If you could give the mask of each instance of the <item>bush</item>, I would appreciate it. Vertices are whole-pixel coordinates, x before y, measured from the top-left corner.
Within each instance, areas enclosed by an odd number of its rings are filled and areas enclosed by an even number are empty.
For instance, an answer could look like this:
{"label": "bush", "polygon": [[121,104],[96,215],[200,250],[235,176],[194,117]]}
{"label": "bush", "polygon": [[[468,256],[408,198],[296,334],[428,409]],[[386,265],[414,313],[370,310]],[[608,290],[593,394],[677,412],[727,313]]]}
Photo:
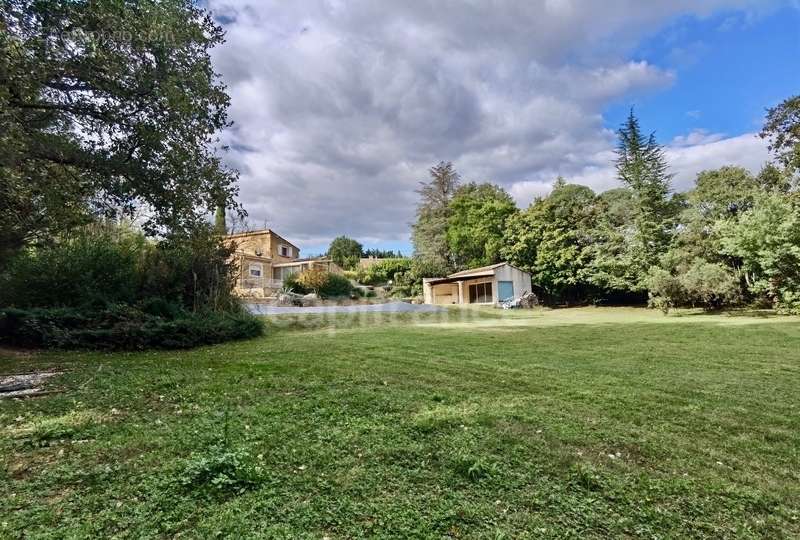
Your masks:
{"label": "bush", "polygon": [[294,273],[287,276],[283,281],[283,287],[286,289],[298,294],[307,294],[311,291],[307,289],[300,283],[298,279],[300,275],[299,273]]}
{"label": "bush", "polygon": [[648,279],[649,303],[651,307],[660,309],[666,313],[674,307],[683,306],[701,307],[710,310],[736,305],[742,301],[741,287],[737,278],[731,271],[721,265],[707,262],[697,258],[684,273],[676,276],[666,270],[658,268],[652,270]]}
{"label": "bush", "polygon": [[307,294],[311,292],[315,292],[323,297],[350,296],[353,292],[353,285],[345,276],[338,274],[328,272],[320,268],[313,268],[299,273],[293,274],[284,279],[283,286],[298,294]]}
{"label": "bush", "polygon": [[697,260],[681,278],[681,282],[686,292],[687,299],[690,304],[704,307],[706,309],[716,309],[737,304],[741,301],[741,287],[739,281],[734,274],[722,265],[704,262]]}
{"label": "bush", "polygon": [[209,227],[199,227],[190,234],[170,237],[157,243],[149,241],[141,234],[119,225],[93,224],[56,239],[53,244],[22,252],[11,260],[0,277],[0,306],[22,308],[47,307],[85,307],[135,303],[142,298],[160,298],[168,304],[174,304],[193,311],[202,310],[225,311],[238,309],[238,300],[232,294],[234,280],[229,258],[231,253]]}
{"label": "bush", "polygon": [[0,310],[0,343],[13,346],[84,349],[140,350],[150,348],[179,349],[261,336],[264,330],[263,321],[247,312],[185,312],[176,307],[170,308],[175,314],[168,318],[148,313],[136,306],[116,305],[106,309],[93,311],[74,308],[58,308],[10,309]]}
{"label": "bush", "polygon": [[307,290],[318,293],[326,284],[329,278],[329,273],[321,268],[317,267],[313,267],[301,272],[297,277],[297,283]]}
{"label": "bush", "polygon": [[0,306],[31,307],[74,307],[95,303],[131,303],[137,299],[139,267],[143,253],[151,248],[142,235],[121,227],[94,226],[76,231],[60,239],[52,246],[24,251],[13,257],[0,278]]}
{"label": "bush", "polygon": [[341,275],[333,273],[329,273],[326,282],[318,291],[321,296],[326,297],[333,297],[350,296],[353,292],[353,285],[347,278]]}
{"label": "bush", "polygon": [[685,300],[685,292],[679,279],[666,270],[660,268],[656,268],[651,270],[650,274],[647,280],[647,286],[649,293],[649,307],[662,310],[666,314],[669,310],[682,304]]}
{"label": "bush", "polygon": [[391,280],[394,281],[398,273],[411,271],[412,265],[412,260],[407,258],[397,258],[393,259],[386,259],[364,269],[358,270],[357,280],[359,283],[367,285],[379,285],[384,284]]}
{"label": "bush", "polygon": [[121,226],[96,223],[54,240],[53,244],[20,253],[9,262],[0,276],[0,306],[7,308],[0,312],[0,341],[13,345],[70,348],[126,349],[163,348],[184,348],[259,335],[263,330],[261,321],[243,311],[239,302],[232,292],[234,283],[230,261],[231,252],[210,227],[199,227],[189,234],[169,237],[157,243],[147,240],[141,234]]}

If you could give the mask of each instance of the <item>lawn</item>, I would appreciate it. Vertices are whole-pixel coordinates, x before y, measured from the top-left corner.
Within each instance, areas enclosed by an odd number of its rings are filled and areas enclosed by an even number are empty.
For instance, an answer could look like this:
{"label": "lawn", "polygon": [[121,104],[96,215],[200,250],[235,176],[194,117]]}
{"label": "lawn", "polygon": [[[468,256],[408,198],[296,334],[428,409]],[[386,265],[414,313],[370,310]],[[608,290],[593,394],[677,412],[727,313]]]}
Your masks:
{"label": "lawn", "polygon": [[261,339],[179,352],[117,353],[0,353],[0,374],[55,367],[65,373],[49,381],[53,393],[28,400],[0,400],[0,537],[125,537],[344,538],[355,537],[631,537],[784,538],[800,536],[800,319],[749,315],[662,314],[642,309],[586,309],[528,312],[454,311],[444,315],[373,315],[279,319]]}

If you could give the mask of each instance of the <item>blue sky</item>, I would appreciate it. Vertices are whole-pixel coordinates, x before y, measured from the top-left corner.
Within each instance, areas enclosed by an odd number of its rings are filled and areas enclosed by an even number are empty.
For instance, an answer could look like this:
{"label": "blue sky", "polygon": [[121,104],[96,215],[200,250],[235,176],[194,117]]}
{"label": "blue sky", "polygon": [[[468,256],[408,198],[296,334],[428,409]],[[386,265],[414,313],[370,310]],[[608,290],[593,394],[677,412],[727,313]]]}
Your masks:
{"label": "blue sky", "polygon": [[617,185],[613,169],[614,132],[633,104],[645,130],[654,131],[666,148],[676,190],[689,189],[698,171],[733,163],[756,171],[770,156],[757,135],[765,109],[800,91],[800,4],[795,0],[502,0],[493,3],[452,0],[408,0],[393,3],[329,0],[208,0],[208,7],[227,33],[227,41],[213,52],[215,65],[229,89],[234,127],[222,136],[231,149],[225,159],[240,172],[240,199],[254,228],[267,224],[309,254],[323,252],[332,238],[345,233],[367,246],[411,252],[409,234],[417,199],[415,190],[430,166],[441,160],[452,161],[466,181],[493,181],[509,191],[521,208],[548,192],[557,175],[600,192]]}
{"label": "blue sky", "polygon": [[628,97],[610,105],[603,113],[607,127],[616,129],[627,115],[630,105],[634,104],[645,127],[656,130],[661,143],[667,143],[675,137],[697,128],[731,136],[760,130],[765,108],[800,92],[800,8],[786,6],[768,14],[748,20],[748,16],[739,12],[726,11],[706,19],[683,16],[653,36],[644,40],[630,57],[674,70],[676,76],[673,84],[668,88],[642,96]]}

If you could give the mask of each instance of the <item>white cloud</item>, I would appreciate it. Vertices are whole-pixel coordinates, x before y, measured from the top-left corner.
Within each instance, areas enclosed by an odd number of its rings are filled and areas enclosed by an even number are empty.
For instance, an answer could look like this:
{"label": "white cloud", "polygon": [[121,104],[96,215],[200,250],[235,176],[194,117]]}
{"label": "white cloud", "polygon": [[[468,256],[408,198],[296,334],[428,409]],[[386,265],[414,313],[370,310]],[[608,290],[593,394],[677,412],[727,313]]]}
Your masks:
{"label": "white cloud", "polygon": [[[523,207],[534,196],[544,193],[558,174],[600,190],[613,186],[613,134],[603,127],[602,111],[610,102],[670,86],[677,76],[671,70],[627,57],[631,47],[642,37],[681,15],[705,17],[720,9],[759,5],[755,0],[688,0],[583,2],[576,0],[542,0],[537,2],[465,3],[453,0],[389,2],[314,0],[306,2],[209,0],[210,9],[225,23],[228,42],[214,51],[215,64],[228,85],[235,128],[223,134],[232,149],[227,159],[241,171],[241,199],[256,227],[266,223],[301,245],[318,245],[343,232],[365,240],[405,241],[414,211],[417,182],[426,178],[428,167],[440,160],[451,160],[467,180],[493,180],[507,187]],[[697,131],[674,141],[669,154],[676,171],[712,165],[702,159],[741,159],[749,151],[761,162],[762,148],[741,142],[734,152],[728,152],[732,141]]]}
{"label": "white cloud", "polygon": [[739,136],[714,140],[713,138],[688,146],[671,146],[666,149],[666,157],[674,174],[673,183],[674,188],[681,191],[691,188],[697,173],[703,170],[716,168],[726,165],[736,165],[744,167],[755,173],[759,171],[769,157],[765,141],[759,138],[756,133],[748,133]]}
{"label": "white cloud", "polygon": [[710,133],[706,130],[702,129],[695,129],[687,134],[677,136],[671,141],[670,146],[677,147],[682,147],[699,145],[719,141],[725,138],[725,134],[715,133]]}

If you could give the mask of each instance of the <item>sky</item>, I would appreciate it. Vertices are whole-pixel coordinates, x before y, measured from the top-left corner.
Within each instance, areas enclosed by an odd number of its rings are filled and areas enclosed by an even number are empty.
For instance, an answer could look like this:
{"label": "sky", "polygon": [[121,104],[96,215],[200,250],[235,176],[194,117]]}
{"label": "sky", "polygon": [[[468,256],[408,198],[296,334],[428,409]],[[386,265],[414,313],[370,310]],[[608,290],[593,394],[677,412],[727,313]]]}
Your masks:
{"label": "sky", "polygon": [[547,0],[493,1],[413,0],[378,2],[367,0],[207,0],[208,7],[228,38],[211,55],[231,98],[230,116],[235,125],[223,133],[226,163],[240,171],[240,201],[248,212],[248,228],[270,227],[308,253],[324,253],[331,238],[343,234],[358,239],[366,246],[411,252],[409,234],[418,198],[415,190],[437,161],[452,161],[464,181],[494,182],[510,192],[522,209],[547,192],[558,175],[600,192],[618,185],[613,168],[615,131],[633,106],[645,131],[653,131],[666,150],[676,192],[689,189],[698,171],[731,164],[757,171],[769,157],[764,141],[757,137],[766,108],[800,92],[800,0]]}

